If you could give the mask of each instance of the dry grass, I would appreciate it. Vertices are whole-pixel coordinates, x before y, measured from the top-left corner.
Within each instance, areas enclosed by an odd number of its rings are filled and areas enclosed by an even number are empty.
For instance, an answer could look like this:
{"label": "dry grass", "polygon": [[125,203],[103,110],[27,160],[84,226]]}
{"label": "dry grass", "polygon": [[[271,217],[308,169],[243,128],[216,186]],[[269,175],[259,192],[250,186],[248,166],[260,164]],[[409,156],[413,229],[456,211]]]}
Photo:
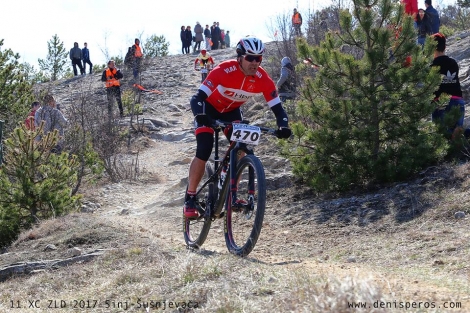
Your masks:
{"label": "dry grass", "polygon": [[[460,301],[469,309],[468,261],[468,219],[455,222],[453,226],[439,218],[440,210],[435,210],[430,214],[402,225],[395,225],[390,232],[377,233],[372,227],[367,230],[344,226],[347,235],[315,237],[322,240],[323,253],[313,253],[315,257],[298,261],[276,262],[264,262],[257,258],[266,247],[266,235],[254,257],[242,259],[228,254],[215,252],[211,249],[198,252],[189,251],[181,244],[155,235],[155,230],[133,222],[123,227],[121,220],[101,218],[92,215],[76,214],[42,223],[39,227],[23,234],[7,255],[3,255],[2,265],[14,260],[49,259],[63,256],[71,246],[78,246],[86,251],[98,248],[107,249],[107,253],[91,262],[38,272],[32,275],[13,277],[1,284],[0,312],[10,311],[11,304],[22,306],[21,312],[51,311],[47,307],[52,299],[68,307],[56,311],[72,311],[70,306],[90,306],[76,311],[87,312],[131,312],[144,311],[144,305],[151,306],[150,312],[161,311],[164,304],[171,312],[401,312],[396,308],[374,308],[373,304],[388,301],[389,305],[401,301]],[[286,250],[287,255],[294,258],[305,253],[310,245],[307,236],[305,244]],[[361,301],[373,305],[365,309],[350,309],[347,304]],[[30,300],[39,300],[40,310],[27,308]],[[51,252],[42,251],[47,243],[54,243],[58,249]],[[299,225],[298,234],[305,235],[304,226]],[[421,312],[447,312],[446,310],[424,310]],[[282,259],[286,254],[272,251]],[[197,310],[187,309],[197,304]],[[456,309],[448,312],[468,312]],[[457,279],[460,270],[463,275]]]}

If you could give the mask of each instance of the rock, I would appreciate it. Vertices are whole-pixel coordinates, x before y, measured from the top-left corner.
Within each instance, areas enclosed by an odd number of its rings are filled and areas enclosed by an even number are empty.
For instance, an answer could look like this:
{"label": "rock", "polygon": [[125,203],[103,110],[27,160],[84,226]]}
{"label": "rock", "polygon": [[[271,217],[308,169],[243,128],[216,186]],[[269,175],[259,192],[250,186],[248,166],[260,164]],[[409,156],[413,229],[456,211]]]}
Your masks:
{"label": "rock", "polygon": [[74,248],[69,249],[68,253],[73,256],[78,256],[82,254],[82,250],[81,249],[77,247],[72,247]]}
{"label": "rock", "polygon": [[129,215],[130,214],[130,210],[128,209],[122,209],[122,211],[118,214],[123,215]]}
{"label": "rock", "polygon": [[54,245],[52,244],[48,244],[44,249],[44,251],[53,251],[59,249]]}

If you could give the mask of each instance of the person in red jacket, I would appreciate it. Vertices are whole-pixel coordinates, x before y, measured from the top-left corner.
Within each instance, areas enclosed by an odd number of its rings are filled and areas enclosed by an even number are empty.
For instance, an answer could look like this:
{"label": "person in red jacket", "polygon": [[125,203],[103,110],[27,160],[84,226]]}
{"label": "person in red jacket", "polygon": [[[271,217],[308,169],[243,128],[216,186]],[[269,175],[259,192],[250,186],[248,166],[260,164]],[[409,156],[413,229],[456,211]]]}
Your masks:
{"label": "person in red jacket", "polygon": [[275,84],[267,72],[260,66],[265,52],[265,47],[262,41],[255,37],[245,37],[240,40],[236,48],[237,58],[232,60],[228,60],[221,63],[212,70],[199,88],[196,94],[191,97],[190,104],[195,120],[196,149],[195,156],[190,165],[187,189],[183,211],[185,217],[189,219],[197,218],[199,214],[195,200],[197,187],[203,176],[206,164],[212,152],[214,141],[214,130],[210,127],[213,119],[219,119],[225,121],[239,121],[243,120],[240,107],[256,95],[262,94],[268,106],[275,115],[278,128],[275,134],[280,138],[289,138],[292,133],[288,125],[288,117],[279,98]]}
{"label": "person in red jacket", "polygon": [[38,108],[40,107],[40,103],[36,101],[31,104],[31,109],[25,121],[25,125],[28,130],[34,130],[35,128],[34,117],[35,119],[35,114]]}

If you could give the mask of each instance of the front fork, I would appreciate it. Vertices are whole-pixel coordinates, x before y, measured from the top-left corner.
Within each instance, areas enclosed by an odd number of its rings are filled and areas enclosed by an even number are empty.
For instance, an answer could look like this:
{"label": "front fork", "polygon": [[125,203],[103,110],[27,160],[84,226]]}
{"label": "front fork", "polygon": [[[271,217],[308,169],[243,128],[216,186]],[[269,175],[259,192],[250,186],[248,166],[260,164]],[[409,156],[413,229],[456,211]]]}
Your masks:
{"label": "front fork", "polygon": [[237,174],[238,152],[244,152],[248,154],[252,154],[252,151],[245,148],[237,147],[230,152],[230,183],[231,199],[229,199],[231,202],[231,207],[238,208],[238,209],[245,208],[250,209],[253,205],[254,201],[255,179],[254,169],[251,167],[249,167],[248,180],[248,204],[246,205],[237,202],[238,183]]}

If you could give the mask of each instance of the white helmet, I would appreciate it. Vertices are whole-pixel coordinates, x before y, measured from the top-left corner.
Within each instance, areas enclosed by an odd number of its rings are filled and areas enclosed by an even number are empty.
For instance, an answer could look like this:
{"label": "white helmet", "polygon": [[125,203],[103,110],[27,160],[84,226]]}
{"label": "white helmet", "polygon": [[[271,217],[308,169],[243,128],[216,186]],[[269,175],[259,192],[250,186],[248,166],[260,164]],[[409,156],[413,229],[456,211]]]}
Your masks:
{"label": "white helmet", "polygon": [[281,61],[281,66],[288,66],[286,65],[291,64],[291,59],[288,57],[283,57]]}
{"label": "white helmet", "polygon": [[259,39],[255,37],[245,37],[247,38],[242,38],[238,43],[236,47],[236,51],[239,57],[246,54],[251,55],[262,55],[265,51],[265,47],[262,41]]}

